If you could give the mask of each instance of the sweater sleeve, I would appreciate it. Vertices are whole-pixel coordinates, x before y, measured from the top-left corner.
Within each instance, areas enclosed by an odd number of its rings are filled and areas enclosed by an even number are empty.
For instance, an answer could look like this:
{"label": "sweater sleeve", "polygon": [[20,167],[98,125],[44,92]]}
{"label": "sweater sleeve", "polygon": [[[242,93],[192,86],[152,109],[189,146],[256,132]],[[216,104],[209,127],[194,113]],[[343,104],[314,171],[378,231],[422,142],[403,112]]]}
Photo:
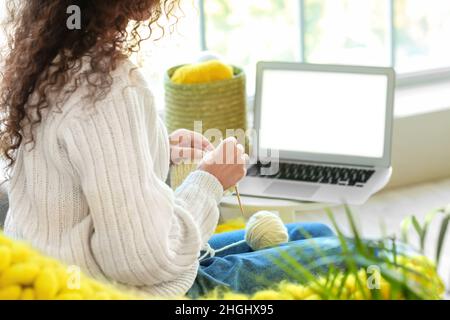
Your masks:
{"label": "sweater sleeve", "polygon": [[131,87],[111,93],[111,97],[104,101],[97,103],[92,113],[82,117],[70,117],[63,129],[62,138],[71,164],[77,174],[82,190],[87,202],[94,229],[90,243],[93,256],[106,276],[124,284],[138,286],[151,286],[176,280],[180,275],[196,267],[200,249],[213,233],[218,221],[218,204],[224,191],[217,179],[208,173],[198,171],[191,174],[175,193],[154,173],[154,162],[159,155],[151,155],[151,143],[163,143],[160,139],[167,139],[167,135],[153,138],[160,141],[150,141],[156,133],[156,112],[151,105],[152,99],[141,90]]}

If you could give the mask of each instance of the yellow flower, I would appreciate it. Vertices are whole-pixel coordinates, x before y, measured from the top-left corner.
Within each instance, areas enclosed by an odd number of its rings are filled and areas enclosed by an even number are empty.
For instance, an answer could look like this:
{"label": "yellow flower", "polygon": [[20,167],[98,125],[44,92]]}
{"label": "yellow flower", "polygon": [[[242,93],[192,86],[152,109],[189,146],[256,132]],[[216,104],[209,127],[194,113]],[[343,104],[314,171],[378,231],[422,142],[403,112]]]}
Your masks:
{"label": "yellow flower", "polygon": [[228,292],[223,295],[223,299],[226,300],[247,300],[250,298],[244,294],[239,294]]}
{"label": "yellow flower", "polygon": [[380,298],[384,300],[389,300],[391,296],[391,288],[389,284],[383,279],[382,279],[380,283]]}
{"label": "yellow flower", "polygon": [[321,300],[321,297],[320,296],[316,294],[311,294],[313,295],[310,295],[303,300]]}
{"label": "yellow flower", "polygon": [[12,259],[11,252],[9,248],[5,246],[6,247],[0,247],[0,273],[4,270],[6,270],[10,265],[12,261]]}
{"label": "yellow flower", "polygon": [[245,229],[245,221],[241,218],[237,218],[239,219],[231,219],[226,221],[225,223],[218,225],[215,231],[216,234],[227,232],[240,230]]}
{"label": "yellow flower", "polygon": [[55,298],[58,292],[59,288],[58,279],[56,273],[51,269],[47,268],[43,270],[37,277],[34,284],[35,290],[35,295],[38,300],[47,300]]}
{"label": "yellow flower", "polygon": [[313,293],[311,291],[308,287],[308,289],[303,286],[298,284],[286,283],[281,283],[279,287],[281,292],[282,292],[287,295],[289,295],[295,300],[302,300]]}
{"label": "yellow flower", "polygon": [[292,300],[292,297],[288,295],[278,291],[272,290],[263,290],[254,294],[252,297],[253,300]]}
{"label": "yellow flower", "polygon": [[106,292],[99,292],[95,293],[92,297],[92,300],[111,300],[111,295],[110,295]]}
{"label": "yellow flower", "polygon": [[0,246],[9,246],[13,244],[13,241],[10,239],[0,234]]}
{"label": "yellow flower", "polygon": [[31,285],[35,279],[39,272],[39,266],[34,263],[18,263],[3,271],[0,277],[0,287],[5,287],[11,285]]}
{"label": "yellow flower", "polygon": [[80,294],[74,293],[65,293],[58,295],[56,298],[56,300],[83,300],[83,298]]}
{"label": "yellow flower", "polygon": [[12,262],[15,263],[23,262],[28,260],[31,256],[36,255],[30,250],[29,246],[24,243],[20,242],[16,242],[12,245],[11,249],[12,253]]}
{"label": "yellow flower", "polygon": [[20,299],[23,300],[34,300],[36,299],[35,292],[32,288],[27,288],[23,290]]}
{"label": "yellow flower", "polygon": [[61,263],[54,259],[48,258],[40,254],[24,243],[11,241],[0,233],[0,300],[5,299],[20,299],[24,300],[41,299],[68,299],[72,300],[85,299],[141,299],[149,296],[130,292],[122,292],[112,286],[105,285],[99,282],[86,277],[81,273],[79,287],[74,289],[69,288],[69,276],[68,269]]}
{"label": "yellow flower", "polygon": [[[21,299],[25,300],[42,299],[78,300],[83,299],[138,299],[151,298],[141,293],[122,291],[114,287],[89,278],[81,273],[79,279],[79,287],[71,288],[75,284],[70,281],[70,277],[67,267],[55,260],[41,255],[23,243],[10,241],[0,233],[0,299]],[[243,300],[247,299],[264,300],[318,300],[322,298],[354,299],[358,300],[378,297],[384,299],[403,299],[402,293],[396,291],[380,273],[376,275],[380,282],[379,290],[371,291],[367,285],[369,273],[362,269],[355,274],[349,274],[346,278],[344,272],[336,275],[333,282],[321,277],[309,284],[301,284],[282,282],[273,289],[256,292],[252,296],[230,292],[213,291],[205,299],[224,299]],[[441,299],[445,289],[442,279],[438,275],[434,264],[424,257],[418,256],[416,257],[399,257],[398,261],[401,266],[407,266],[413,271],[406,271],[400,267],[390,269],[404,275],[407,280],[418,288],[423,289],[427,299]],[[379,292],[379,296],[375,296],[375,292]],[[325,291],[321,289],[326,285]],[[359,280],[362,286],[358,285]]]}
{"label": "yellow flower", "polygon": [[357,287],[357,283],[356,278],[354,274],[350,274],[345,281],[345,286],[348,291],[348,292],[352,293],[356,291]]}
{"label": "yellow flower", "polygon": [[20,286],[16,285],[10,285],[12,286],[0,287],[0,300],[17,300],[20,298],[22,290]]}

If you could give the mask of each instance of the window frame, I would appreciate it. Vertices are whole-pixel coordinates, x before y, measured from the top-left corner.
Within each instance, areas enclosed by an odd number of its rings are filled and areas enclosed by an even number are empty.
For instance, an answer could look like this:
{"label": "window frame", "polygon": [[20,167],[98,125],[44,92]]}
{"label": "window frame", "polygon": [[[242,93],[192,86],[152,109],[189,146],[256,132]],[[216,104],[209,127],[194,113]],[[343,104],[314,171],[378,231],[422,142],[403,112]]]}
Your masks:
{"label": "window frame", "polygon": [[[446,81],[450,80],[450,65],[446,67],[430,69],[426,69],[414,72],[410,72],[397,74],[396,87],[404,87],[420,85],[426,83],[433,82]],[[389,1],[388,9],[389,39],[389,43],[390,67],[396,68],[396,53],[397,47],[395,23],[396,12],[395,11],[395,0],[386,0]],[[305,17],[304,13],[305,4],[305,0],[297,0],[299,3],[299,31],[300,37],[299,41],[300,49],[300,54],[298,62],[307,62],[305,58]],[[207,36],[207,28],[205,6],[205,0],[197,0],[198,2],[200,20],[199,24],[200,30],[200,46],[201,50],[206,51],[208,50]]]}

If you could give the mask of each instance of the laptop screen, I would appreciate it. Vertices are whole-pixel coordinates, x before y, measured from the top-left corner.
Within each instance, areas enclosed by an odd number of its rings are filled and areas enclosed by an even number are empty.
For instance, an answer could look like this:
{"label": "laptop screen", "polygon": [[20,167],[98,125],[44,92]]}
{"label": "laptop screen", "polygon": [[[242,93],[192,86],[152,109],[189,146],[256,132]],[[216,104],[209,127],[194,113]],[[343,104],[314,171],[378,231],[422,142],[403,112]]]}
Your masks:
{"label": "laptop screen", "polygon": [[298,152],[376,158],[382,158],[384,150],[387,94],[388,90],[388,77],[384,75],[379,75],[333,72],[286,70],[264,70],[262,81],[259,143],[261,148]]}

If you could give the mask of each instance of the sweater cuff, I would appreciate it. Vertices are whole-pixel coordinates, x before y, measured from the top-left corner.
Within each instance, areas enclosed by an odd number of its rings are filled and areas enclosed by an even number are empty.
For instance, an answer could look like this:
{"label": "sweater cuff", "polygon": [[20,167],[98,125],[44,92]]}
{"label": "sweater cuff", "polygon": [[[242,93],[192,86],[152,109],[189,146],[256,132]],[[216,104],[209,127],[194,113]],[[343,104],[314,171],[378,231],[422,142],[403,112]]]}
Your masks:
{"label": "sweater cuff", "polygon": [[204,171],[197,170],[191,173],[177,189],[176,194],[187,193],[194,197],[197,197],[197,193],[200,192],[209,196],[214,199],[217,204],[219,204],[223,196],[224,191],[222,186],[218,179],[209,173]]}

